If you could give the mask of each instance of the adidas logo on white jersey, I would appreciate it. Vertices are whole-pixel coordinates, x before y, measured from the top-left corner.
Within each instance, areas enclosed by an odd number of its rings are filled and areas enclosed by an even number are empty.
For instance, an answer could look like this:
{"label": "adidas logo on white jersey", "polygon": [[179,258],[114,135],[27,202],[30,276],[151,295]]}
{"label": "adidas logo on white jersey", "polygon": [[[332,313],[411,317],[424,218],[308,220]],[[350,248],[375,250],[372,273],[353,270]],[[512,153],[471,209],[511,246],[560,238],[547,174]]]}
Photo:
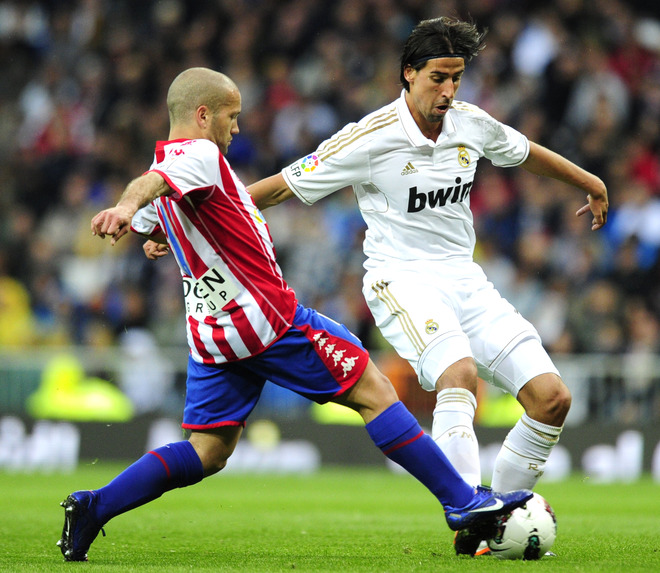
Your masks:
{"label": "adidas logo on white jersey", "polygon": [[410,163],[409,161],[403,169],[401,173],[402,176],[416,173],[419,171],[412,165],[411,161]]}

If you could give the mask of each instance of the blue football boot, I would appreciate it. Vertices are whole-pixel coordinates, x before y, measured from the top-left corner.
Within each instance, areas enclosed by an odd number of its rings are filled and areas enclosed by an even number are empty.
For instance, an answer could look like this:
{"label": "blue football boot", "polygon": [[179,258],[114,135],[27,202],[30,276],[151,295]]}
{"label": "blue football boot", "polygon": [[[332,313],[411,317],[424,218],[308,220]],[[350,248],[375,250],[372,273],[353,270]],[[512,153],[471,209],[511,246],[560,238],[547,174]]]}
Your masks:
{"label": "blue football boot", "polygon": [[105,536],[101,523],[97,523],[90,510],[96,502],[96,495],[90,491],[78,491],[71,494],[60,504],[65,509],[65,517],[62,537],[57,543],[66,561],[88,561],[87,552],[91,544],[96,538],[101,530]]}
{"label": "blue football boot", "polygon": [[475,496],[466,506],[459,508],[445,506],[445,516],[450,529],[456,531],[477,526],[486,526],[494,521],[496,516],[510,512],[514,509],[523,505],[533,496],[533,492],[529,490],[520,490],[504,493],[493,492],[491,488],[484,486],[477,486]]}

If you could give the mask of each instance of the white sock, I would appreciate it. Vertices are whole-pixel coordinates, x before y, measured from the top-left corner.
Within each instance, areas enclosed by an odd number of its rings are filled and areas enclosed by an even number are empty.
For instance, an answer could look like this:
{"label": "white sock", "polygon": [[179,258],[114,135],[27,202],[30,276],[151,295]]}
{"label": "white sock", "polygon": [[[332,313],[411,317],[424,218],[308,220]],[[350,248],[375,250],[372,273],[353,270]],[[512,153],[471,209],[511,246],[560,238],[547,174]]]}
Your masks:
{"label": "white sock", "polygon": [[481,484],[481,472],[479,454],[479,448],[473,425],[474,416],[477,404],[476,399],[469,390],[460,388],[450,388],[438,392],[436,406],[433,414],[432,437],[464,480],[469,484],[473,486]]}
{"label": "white sock", "polygon": [[495,491],[504,492],[520,489],[532,489],[542,475],[548,458],[553,447],[558,442],[562,427],[551,426],[532,419],[524,413],[512,430],[508,434],[496,459],[491,486]]}

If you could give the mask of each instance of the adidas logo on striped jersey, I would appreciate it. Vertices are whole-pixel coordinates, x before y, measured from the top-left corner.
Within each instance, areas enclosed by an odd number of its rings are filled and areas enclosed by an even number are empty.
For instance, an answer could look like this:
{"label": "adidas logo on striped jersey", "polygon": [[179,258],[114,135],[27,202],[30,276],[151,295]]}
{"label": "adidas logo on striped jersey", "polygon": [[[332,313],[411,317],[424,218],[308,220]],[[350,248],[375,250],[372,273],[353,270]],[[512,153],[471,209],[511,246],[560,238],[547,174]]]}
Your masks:
{"label": "adidas logo on striped jersey", "polygon": [[401,173],[402,176],[417,173],[418,171],[412,164],[411,162],[408,162],[403,169]]}

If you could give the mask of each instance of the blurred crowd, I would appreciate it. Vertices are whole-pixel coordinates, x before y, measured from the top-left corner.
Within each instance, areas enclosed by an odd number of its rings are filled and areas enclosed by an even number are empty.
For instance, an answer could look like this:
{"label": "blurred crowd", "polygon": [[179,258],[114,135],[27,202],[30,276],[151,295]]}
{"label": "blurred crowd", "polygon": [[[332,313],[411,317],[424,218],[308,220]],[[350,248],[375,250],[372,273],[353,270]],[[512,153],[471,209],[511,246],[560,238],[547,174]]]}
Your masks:
{"label": "blurred crowd", "polygon": [[[138,236],[123,240],[115,247],[91,237],[90,218],[99,210],[115,203],[127,183],[150,166],[155,141],[168,136],[165,94],[172,79],[187,66],[206,66],[227,73],[242,89],[243,109],[228,158],[246,185],[276,172],[346,124],[398,97],[399,54],[404,41],[418,20],[443,15],[470,17],[488,32],[486,50],[468,65],[458,96],[600,176],[609,188],[611,208],[608,225],[600,232],[591,232],[591,216],[575,217],[586,198],[567,186],[531,175],[521,169],[497,169],[482,160],[471,195],[478,240],[476,257],[498,289],[538,328],[549,351],[558,354],[604,353],[625,355],[632,365],[652,364],[660,349],[660,9],[651,2],[623,0],[287,0],[144,0],[0,0],[0,348],[59,345],[124,346],[131,352],[153,357],[159,348],[186,347],[180,279],[173,260],[146,261]],[[363,224],[350,189],[309,208],[294,200],[266,212],[284,274],[302,301],[345,323],[375,352],[385,347],[361,298]],[[660,381],[653,367],[643,377],[634,377],[640,401],[658,405],[648,414],[660,420]]]}

